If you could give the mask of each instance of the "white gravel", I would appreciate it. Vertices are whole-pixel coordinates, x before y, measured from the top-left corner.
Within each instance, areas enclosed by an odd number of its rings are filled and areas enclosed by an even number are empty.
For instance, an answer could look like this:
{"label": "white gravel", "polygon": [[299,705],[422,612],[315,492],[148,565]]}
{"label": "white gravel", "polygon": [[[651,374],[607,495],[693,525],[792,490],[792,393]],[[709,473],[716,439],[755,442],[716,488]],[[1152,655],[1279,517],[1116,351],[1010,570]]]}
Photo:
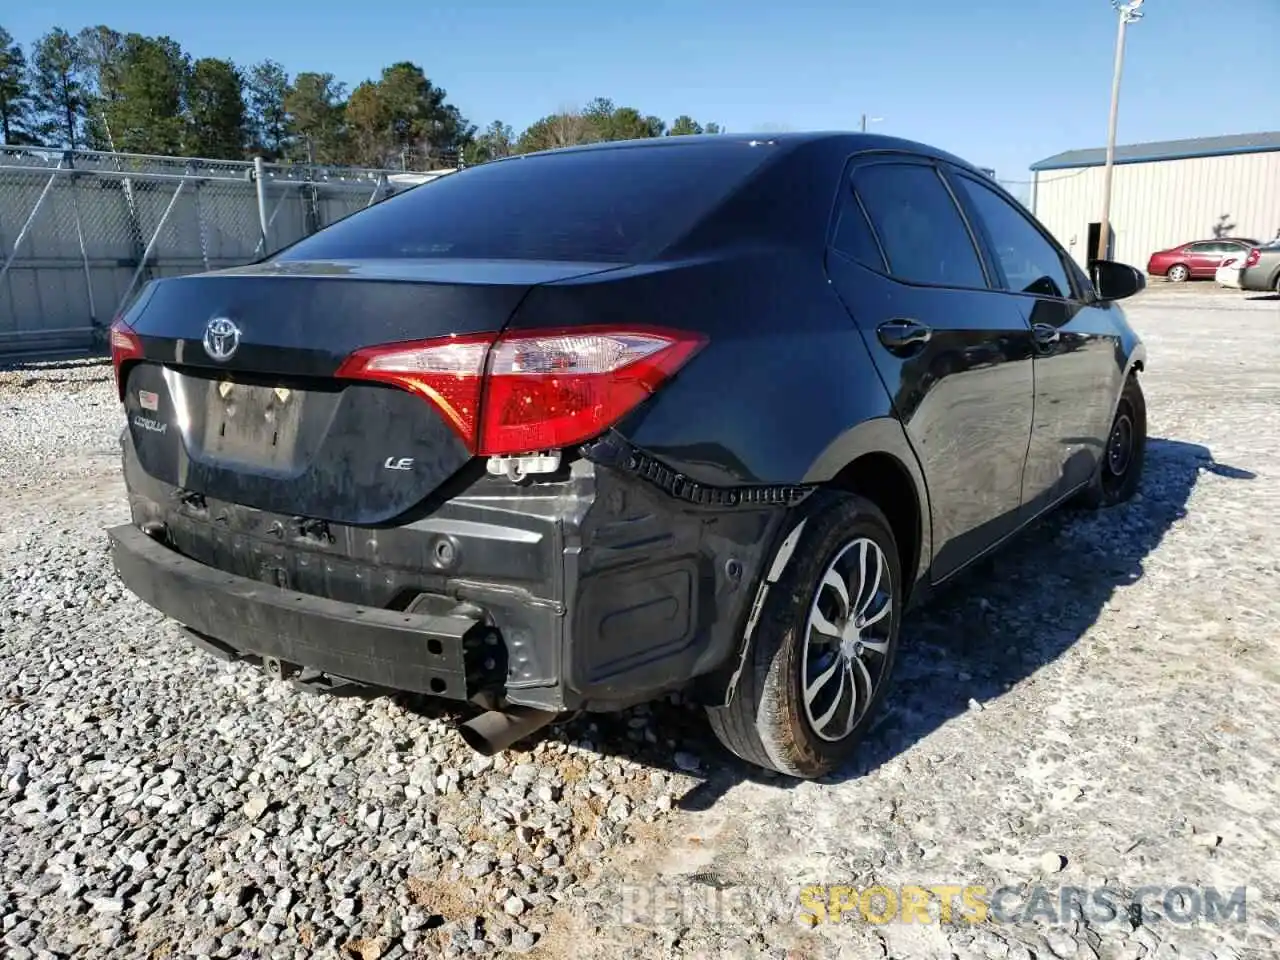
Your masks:
{"label": "white gravel", "polygon": [[[1063,514],[1030,533],[910,621],[897,690],[858,767],[826,782],[793,785],[735,763],[713,743],[698,713],[668,704],[557,728],[530,751],[485,761],[469,753],[441,708],[407,698],[312,697],[192,649],[172,625],[124,592],[110,571],[102,528],[128,518],[118,466],[119,416],[103,361],[30,365],[0,373],[0,956],[441,957],[511,952],[550,957],[692,957],[1237,958],[1276,956],[1280,839],[1280,555],[1273,524],[1280,507],[1280,302],[1197,285],[1152,288],[1128,308],[1151,353],[1145,380],[1153,440],[1141,499],[1105,514]],[[805,927],[795,897],[801,885],[939,885],[1083,887],[1247,887],[1247,920],[1184,925],[1146,914],[1134,922],[841,923]]]}

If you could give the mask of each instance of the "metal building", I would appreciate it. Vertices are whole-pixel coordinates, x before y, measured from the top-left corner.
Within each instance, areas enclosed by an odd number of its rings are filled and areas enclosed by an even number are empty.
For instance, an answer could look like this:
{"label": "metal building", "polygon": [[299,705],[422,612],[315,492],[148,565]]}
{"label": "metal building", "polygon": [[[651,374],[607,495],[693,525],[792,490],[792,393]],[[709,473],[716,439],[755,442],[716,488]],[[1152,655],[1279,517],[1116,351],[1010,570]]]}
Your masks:
{"label": "metal building", "polygon": [[[1109,257],[1144,269],[1151,253],[1183,243],[1222,236],[1246,237],[1261,240],[1280,236],[1280,131],[1117,146],[1114,156]],[[1032,164],[1031,210],[1083,267],[1097,248],[1103,199],[1105,149],[1085,149],[1064,152]]]}

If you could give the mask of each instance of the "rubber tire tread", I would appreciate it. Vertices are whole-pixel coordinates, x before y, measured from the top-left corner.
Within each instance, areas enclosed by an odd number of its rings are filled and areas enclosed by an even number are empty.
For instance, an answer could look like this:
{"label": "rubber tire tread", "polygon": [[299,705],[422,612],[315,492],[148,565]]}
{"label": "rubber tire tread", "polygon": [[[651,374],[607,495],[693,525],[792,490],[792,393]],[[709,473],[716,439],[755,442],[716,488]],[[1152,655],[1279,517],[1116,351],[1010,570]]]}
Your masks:
{"label": "rubber tire tread", "polygon": [[1147,438],[1147,419],[1145,397],[1136,373],[1130,373],[1122,390],[1121,399],[1128,400],[1133,409],[1135,422],[1134,450],[1133,459],[1123,488],[1117,496],[1108,496],[1102,485],[1102,474],[1106,455],[1105,446],[1094,476],[1079,498],[1081,506],[1093,509],[1103,509],[1117,505],[1130,499],[1139,488],[1144,467]]}
{"label": "rubber tire tread", "polygon": [[777,583],[771,585],[750,642],[751,647],[732,698],[727,705],[707,708],[709,724],[724,747],[746,762],[804,780],[823,775],[852,753],[882,699],[891,676],[882,679],[869,715],[861,721],[847,748],[839,759],[795,756],[795,737],[784,740],[787,724],[778,714],[781,708],[779,684],[792,681],[777,662],[785,659],[786,645],[793,642],[797,618],[803,619],[832,552],[852,535],[849,528],[868,523],[878,528],[879,539],[891,566],[894,628],[888,665],[891,675],[901,614],[902,578],[897,545],[888,522],[881,510],[868,498],[832,492],[827,503],[808,515],[806,527],[786,569]]}

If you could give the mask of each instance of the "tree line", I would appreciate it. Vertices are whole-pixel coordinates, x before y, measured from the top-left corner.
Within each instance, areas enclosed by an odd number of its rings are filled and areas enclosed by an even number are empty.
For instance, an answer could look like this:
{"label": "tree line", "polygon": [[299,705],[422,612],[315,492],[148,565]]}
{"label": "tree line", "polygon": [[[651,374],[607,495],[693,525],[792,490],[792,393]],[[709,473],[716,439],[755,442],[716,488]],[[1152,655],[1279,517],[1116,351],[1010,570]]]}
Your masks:
{"label": "tree line", "polygon": [[350,90],[331,73],[303,71],[291,77],[280,64],[268,59],[245,68],[222,58],[192,58],[173,38],[119,32],[101,24],[72,33],[56,27],[25,49],[0,26],[0,141],[6,144],[240,160],[259,155],[271,161],[420,169],[460,162],[471,165],[513,154],[596,141],[722,132],[716,123],[701,124],[683,114],[668,126],[662,119],[599,97],[580,110],[564,110],[540,119],[517,135],[511,126],[496,119],[480,131],[416,63],[402,61],[384,68],[378,79],[365,80]]}

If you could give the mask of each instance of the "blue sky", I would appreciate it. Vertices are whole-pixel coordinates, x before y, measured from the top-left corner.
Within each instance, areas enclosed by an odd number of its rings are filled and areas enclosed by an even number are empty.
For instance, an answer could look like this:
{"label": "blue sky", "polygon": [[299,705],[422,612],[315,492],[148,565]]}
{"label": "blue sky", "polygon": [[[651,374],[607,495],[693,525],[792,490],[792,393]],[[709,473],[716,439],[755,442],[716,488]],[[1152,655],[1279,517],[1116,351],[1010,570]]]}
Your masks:
{"label": "blue sky", "polygon": [[[884,119],[871,129],[925,141],[995,170],[1003,180],[1027,179],[1029,163],[1063,150],[1104,144],[1116,21],[1108,0],[905,0],[774,0],[647,0],[645,4],[610,5],[608,0],[487,0],[273,3],[227,0],[204,4],[153,0],[48,0],[7,4],[0,23],[25,45],[56,24],[71,30],[102,22],[118,30],[170,36],[195,56],[223,56],[245,65],[270,56],[290,71],[329,71],[352,86],[398,60],[417,61],[471,120],[481,126],[497,117],[519,129],[546,113],[602,95],[670,120],[682,112],[741,132],[764,129],[856,129],[862,112]],[[1129,31],[1119,127],[1120,143],[1280,129],[1280,0],[1147,0],[1144,19]]]}

